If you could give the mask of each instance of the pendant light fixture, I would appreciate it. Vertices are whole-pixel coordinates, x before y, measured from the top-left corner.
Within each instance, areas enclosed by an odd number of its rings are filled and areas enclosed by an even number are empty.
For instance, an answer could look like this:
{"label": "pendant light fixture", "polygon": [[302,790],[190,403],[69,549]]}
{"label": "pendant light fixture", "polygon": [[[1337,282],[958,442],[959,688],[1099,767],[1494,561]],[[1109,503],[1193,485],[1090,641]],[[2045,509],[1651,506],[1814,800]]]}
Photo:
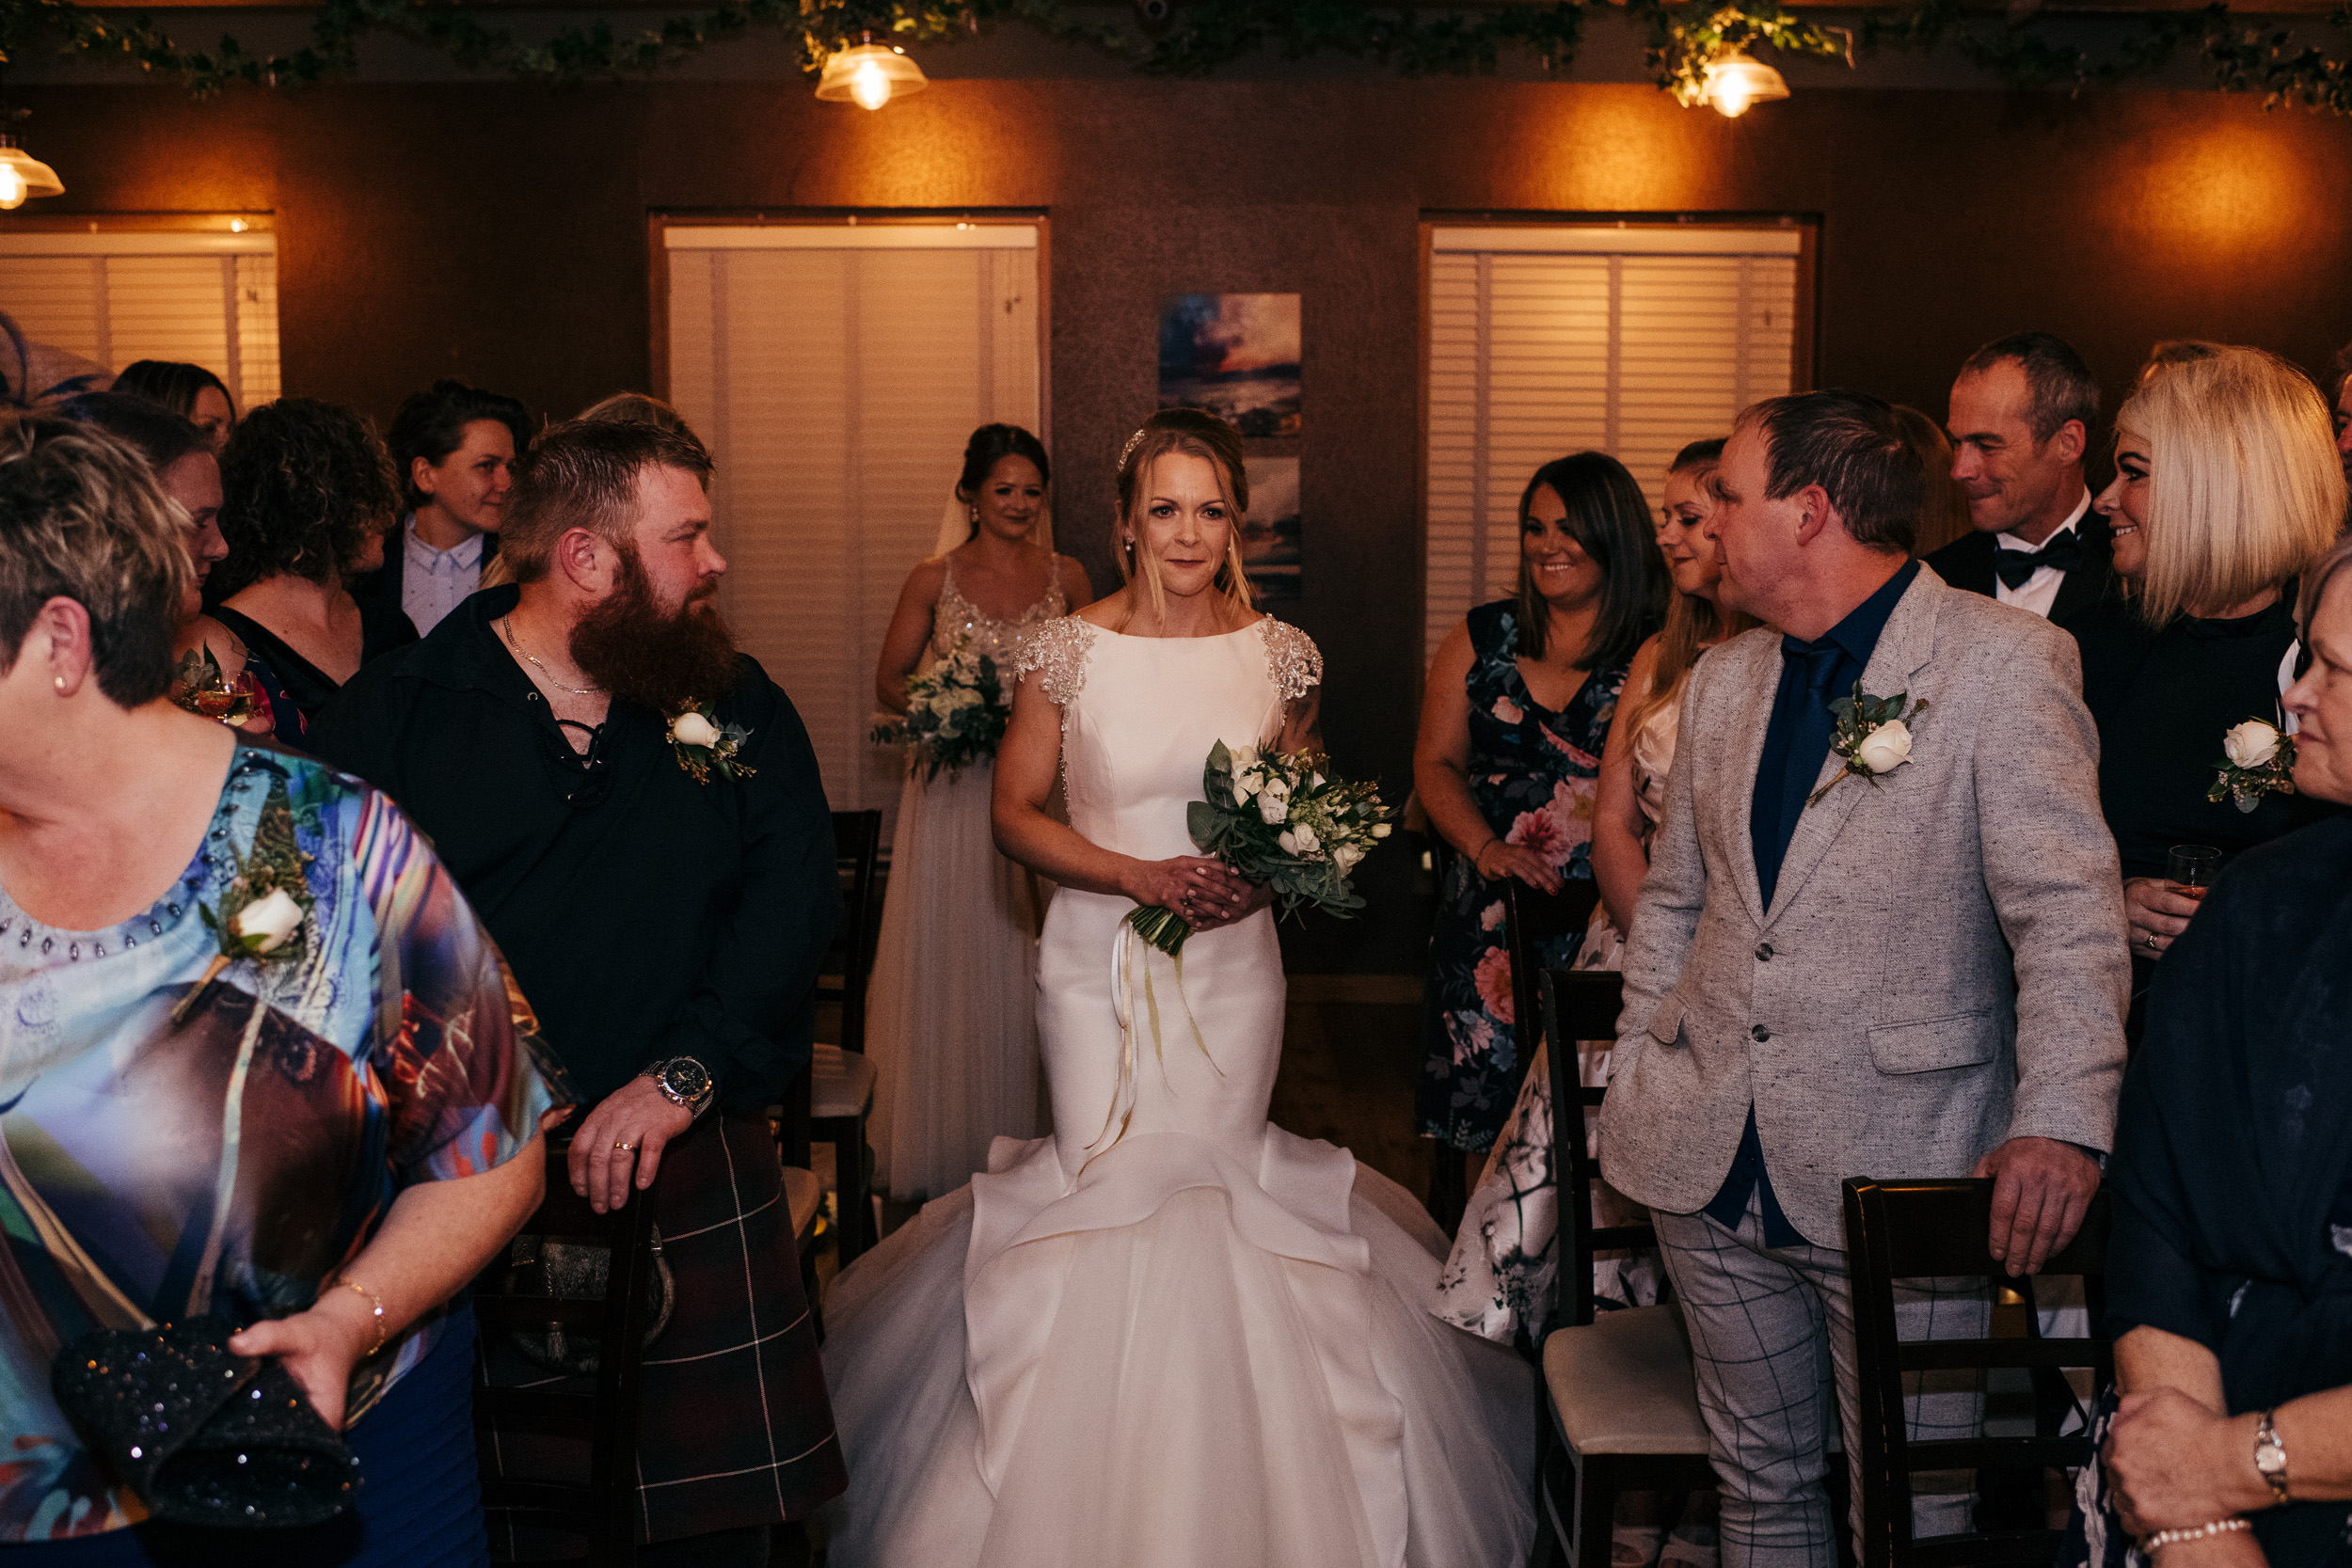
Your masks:
{"label": "pendant light fixture", "polygon": [[922,89],[930,84],[919,67],[898,47],[874,44],[870,32],[866,32],[860,44],[844,48],[825,61],[816,96],[822,102],[853,102],[868,111],[877,111],[896,100]]}
{"label": "pendant light fixture", "polygon": [[1727,118],[1738,118],[1756,103],[1786,99],[1791,95],[1785,80],[1776,70],[1753,58],[1742,49],[1734,49],[1710,63],[1706,69],[1701,98]]}
{"label": "pendant light fixture", "polygon": [[0,132],[0,210],[15,210],[28,198],[61,195],[65,189],[54,169],[22,150],[11,135]]}

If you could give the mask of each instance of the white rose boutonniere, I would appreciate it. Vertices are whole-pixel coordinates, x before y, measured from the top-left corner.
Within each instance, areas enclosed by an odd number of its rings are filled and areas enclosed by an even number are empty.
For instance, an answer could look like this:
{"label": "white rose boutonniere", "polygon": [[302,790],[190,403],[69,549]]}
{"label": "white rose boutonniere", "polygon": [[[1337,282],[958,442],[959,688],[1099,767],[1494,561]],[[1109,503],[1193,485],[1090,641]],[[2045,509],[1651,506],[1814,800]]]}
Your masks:
{"label": "white rose boutonniere", "polygon": [[223,971],[235,962],[287,964],[301,961],[308,954],[307,927],[314,900],[304,867],[313,857],[299,847],[288,788],[283,776],[273,779],[260,814],[250,849],[240,856],[232,842],[229,847],[233,874],[217,891],[218,907],[199,901],[198,914],[215,938],[217,949],[196,986],[182,996],[169,1016],[175,1027],[184,1022]]}
{"label": "white rose boutonniere", "polygon": [[1845,762],[1843,768],[1808,799],[1807,806],[1817,804],[1849,774],[1861,777],[1876,787],[1880,777],[1910,762],[1913,737],[1908,721],[1926,712],[1931,705],[1924,700],[1915,703],[1903,692],[1890,698],[1876,698],[1866,693],[1858,681],[1850,694],[1828,705],[1836,720],[1831,750]]}
{"label": "white rose boutonniere", "polygon": [[2231,800],[2242,814],[2254,811],[2265,794],[2292,795],[2296,792],[2292,776],[2296,761],[2296,741],[2273,723],[2251,718],[2226,732],[2221,742],[2224,754],[2207,795],[2210,801]]}
{"label": "white rose boutonniere", "polygon": [[714,704],[706,703],[688,707],[671,720],[667,734],[681,768],[701,784],[707,784],[712,771],[728,781],[754,776],[755,770],[737,760],[751,732],[741,726],[719,721]]}

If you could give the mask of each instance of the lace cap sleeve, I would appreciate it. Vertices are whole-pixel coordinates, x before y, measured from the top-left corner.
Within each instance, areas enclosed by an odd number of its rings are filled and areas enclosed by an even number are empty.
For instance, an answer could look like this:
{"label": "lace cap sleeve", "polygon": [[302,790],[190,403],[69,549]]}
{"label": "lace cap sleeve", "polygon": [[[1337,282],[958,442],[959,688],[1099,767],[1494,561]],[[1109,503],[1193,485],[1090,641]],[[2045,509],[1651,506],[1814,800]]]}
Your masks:
{"label": "lace cap sleeve", "polygon": [[1017,676],[1042,672],[1044,692],[1057,705],[1065,706],[1077,696],[1084,684],[1087,656],[1097,634],[1097,628],[1076,616],[1062,616],[1037,625],[1023,640],[1012,663]]}
{"label": "lace cap sleeve", "polygon": [[1285,702],[1296,701],[1323,680],[1323,658],[1313,640],[1300,628],[1268,615],[1258,623],[1258,629],[1265,645],[1270,677]]}

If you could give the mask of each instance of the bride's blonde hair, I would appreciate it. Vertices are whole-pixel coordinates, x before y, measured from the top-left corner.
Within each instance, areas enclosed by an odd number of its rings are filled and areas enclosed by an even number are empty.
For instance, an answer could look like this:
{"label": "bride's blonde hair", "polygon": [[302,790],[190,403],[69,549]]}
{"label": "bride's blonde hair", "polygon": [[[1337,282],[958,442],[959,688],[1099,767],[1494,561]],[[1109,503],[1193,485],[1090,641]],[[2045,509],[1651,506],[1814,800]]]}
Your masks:
{"label": "bride's blonde hair", "polygon": [[1219,566],[1213,585],[1245,620],[1254,610],[1243,561],[1241,542],[1248,503],[1248,475],[1241,437],[1228,422],[1199,410],[1179,407],[1154,413],[1130,438],[1120,459],[1117,478],[1118,512],[1113,544],[1123,580],[1131,586],[1141,578],[1156,615],[1166,618],[1165,595],[1155,557],[1136,547],[1149,471],[1156,459],[1175,452],[1209,460],[1231,515],[1227,558]]}

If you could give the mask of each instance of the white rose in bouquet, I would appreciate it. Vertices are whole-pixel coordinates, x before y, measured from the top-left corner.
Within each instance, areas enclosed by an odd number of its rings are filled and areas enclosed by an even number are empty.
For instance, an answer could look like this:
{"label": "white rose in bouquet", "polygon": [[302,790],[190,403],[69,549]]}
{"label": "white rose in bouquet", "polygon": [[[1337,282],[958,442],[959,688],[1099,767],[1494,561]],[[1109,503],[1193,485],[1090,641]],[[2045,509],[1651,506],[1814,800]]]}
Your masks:
{"label": "white rose in bouquet", "polygon": [[1286,829],[1278,838],[1281,847],[1287,852],[1304,859],[1318,858],[1321,847],[1320,840],[1312,828],[1302,822]]}
{"label": "white rose in bouquet", "polygon": [[1283,781],[1278,778],[1266,780],[1257,793],[1257,800],[1261,818],[1265,824],[1274,825],[1284,823],[1288,816],[1289,785]]}
{"label": "white rose in bouquet", "polygon": [[1363,846],[1352,842],[1340,844],[1332,852],[1332,861],[1343,877],[1349,876],[1367,852]]}
{"label": "white rose in bouquet", "polygon": [[673,721],[669,736],[675,744],[704,747],[715,746],[723,736],[715,724],[697,711],[690,710],[677,716]]}
{"label": "white rose in bouquet", "polygon": [[1878,725],[1860,740],[1855,753],[1856,759],[1872,774],[1883,774],[1907,762],[1910,756],[1912,738],[1906,725],[1899,720]]}
{"label": "white rose in bouquet", "polygon": [[230,931],[257,954],[269,954],[283,945],[301,926],[305,915],[299,904],[281,889],[276,889],[246,906],[230,919]]}
{"label": "white rose in bouquet", "polygon": [[1263,774],[1254,767],[1235,773],[1233,784],[1235,803],[1240,804],[1248,800],[1262,790],[1265,782]]}
{"label": "white rose in bouquet", "polygon": [[2260,768],[2270,764],[2280,749],[2280,735],[2275,726],[2258,720],[2249,720],[2227,731],[2223,743],[2225,752],[2232,766],[2246,769]]}

